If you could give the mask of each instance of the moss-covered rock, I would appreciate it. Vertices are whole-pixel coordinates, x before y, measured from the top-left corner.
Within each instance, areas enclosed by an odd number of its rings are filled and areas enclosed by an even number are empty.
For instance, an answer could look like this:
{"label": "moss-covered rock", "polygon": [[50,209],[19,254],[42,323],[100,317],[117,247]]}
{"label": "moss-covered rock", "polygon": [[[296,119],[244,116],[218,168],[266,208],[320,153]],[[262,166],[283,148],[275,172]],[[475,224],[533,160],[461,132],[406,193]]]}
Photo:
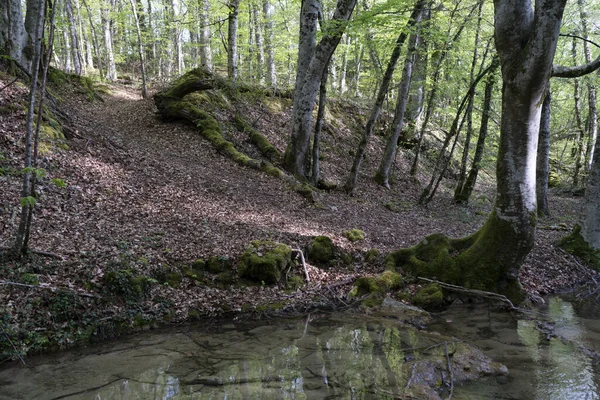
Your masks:
{"label": "moss-covered rock", "polygon": [[332,241],[329,237],[325,236],[316,236],[313,240],[309,246],[307,254],[308,259],[312,262],[321,263],[325,264],[332,260],[334,256],[334,246]]}
{"label": "moss-covered rock", "polygon": [[239,276],[259,283],[274,284],[280,281],[282,272],[289,267],[292,261],[292,250],[290,246],[283,244],[270,241],[253,241],[247,248],[241,257],[238,266],[238,272]]}
{"label": "moss-covered rock", "polygon": [[577,257],[596,270],[600,271],[600,251],[590,247],[581,234],[581,225],[576,224],[570,234],[560,239],[557,245],[569,253]]}
{"label": "moss-covered rock", "polygon": [[347,230],[343,232],[344,237],[346,237],[349,241],[354,242],[361,241],[365,239],[365,232],[359,229],[350,229],[352,230]]}
{"label": "moss-covered rock", "polygon": [[137,274],[133,271],[129,269],[124,270],[110,271],[104,275],[103,282],[111,293],[122,296],[126,300],[140,300],[148,294],[152,281],[146,276]]}
{"label": "moss-covered rock", "polygon": [[232,264],[228,257],[220,256],[212,256],[206,261],[205,266],[205,270],[209,272],[214,274],[218,274],[231,269],[232,268]]}
{"label": "moss-covered rock", "polygon": [[434,283],[430,283],[430,284],[420,289],[413,298],[413,303],[418,306],[427,309],[436,309],[441,307],[444,303],[444,297],[443,292],[441,288],[438,284]]}
{"label": "moss-covered rock", "polygon": [[403,282],[402,276],[398,273],[391,271],[386,271],[379,275],[359,278],[356,282],[352,293],[360,297],[367,294],[383,294],[389,291],[399,289]]}
{"label": "moss-covered rock", "polygon": [[371,263],[376,261],[379,257],[380,253],[378,249],[376,248],[372,248],[365,252],[364,258],[366,262]]}

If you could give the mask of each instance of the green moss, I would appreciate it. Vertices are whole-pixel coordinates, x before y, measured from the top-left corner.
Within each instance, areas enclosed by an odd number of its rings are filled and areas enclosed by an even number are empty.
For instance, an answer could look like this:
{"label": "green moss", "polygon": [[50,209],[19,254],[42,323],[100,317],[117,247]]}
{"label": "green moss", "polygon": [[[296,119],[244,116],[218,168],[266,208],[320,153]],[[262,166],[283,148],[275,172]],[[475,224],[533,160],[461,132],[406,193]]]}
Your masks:
{"label": "green moss", "polygon": [[214,274],[218,274],[223,272],[227,270],[231,270],[232,266],[231,262],[228,257],[222,256],[212,256],[206,261],[205,266],[205,270],[209,272]]}
{"label": "green moss", "polygon": [[320,189],[327,191],[331,191],[336,189],[338,185],[332,182],[329,182],[321,179],[317,182],[317,188]]}
{"label": "green moss", "polygon": [[271,163],[267,162],[263,162],[260,169],[268,175],[279,178],[283,177],[285,175],[283,171],[280,169],[272,165]]}
{"label": "green moss", "polygon": [[269,142],[267,138],[252,127],[239,115],[234,116],[234,124],[239,131],[244,132],[248,134],[251,141],[260,151],[265,157],[271,161],[276,162],[281,161],[281,153]]}
{"label": "green moss", "polygon": [[344,237],[345,237],[350,241],[352,242],[361,241],[365,239],[365,232],[359,229],[350,229],[352,230],[347,230],[343,232]]}
{"label": "green moss", "polygon": [[420,289],[416,294],[413,299],[413,303],[418,306],[427,309],[434,309],[438,308],[443,305],[444,301],[444,297],[443,292],[440,286],[436,283],[432,283]]}
{"label": "green moss", "polygon": [[286,288],[290,290],[295,290],[303,286],[305,282],[303,278],[297,275],[293,275],[295,276],[290,277],[287,282]]}
{"label": "green moss", "polygon": [[383,303],[383,299],[381,297],[374,295],[372,295],[367,297],[361,301],[361,305],[362,307],[371,308],[379,306]]}
{"label": "green moss", "polygon": [[348,266],[352,264],[353,260],[353,258],[351,254],[345,252],[340,255],[340,259],[344,265]]}
{"label": "green moss", "polygon": [[177,271],[172,271],[174,272],[168,272],[164,275],[163,282],[163,283],[175,288],[180,286],[179,285],[181,284],[183,277],[181,273]]}
{"label": "green moss", "polygon": [[372,248],[365,253],[364,258],[366,262],[371,263],[376,261],[379,257],[380,253],[378,249],[376,248]]}
{"label": "green moss", "polygon": [[399,289],[403,282],[402,276],[396,272],[386,271],[379,275],[367,277],[362,277],[357,280],[355,284],[356,290],[356,295],[361,296],[368,294],[383,294],[392,290]]}
{"label": "green moss", "polygon": [[291,258],[292,250],[288,245],[267,241],[253,241],[248,247],[241,257],[238,266],[238,272],[239,276],[257,282],[263,282],[269,284],[274,284],[280,281],[282,271],[288,268],[292,261]]}
{"label": "green moss", "polygon": [[300,194],[303,197],[313,202],[315,201],[314,194],[314,188],[310,185],[307,183],[302,183],[302,184],[294,186],[293,189],[296,193]]}
{"label": "green moss", "polygon": [[190,309],[188,312],[188,318],[191,320],[198,320],[202,317],[202,313],[197,309]]}
{"label": "green moss", "polygon": [[334,248],[332,240],[326,236],[317,236],[311,243],[308,248],[307,256],[310,261],[318,263],[327,263],[333,259],[334,253]]}
{"label": "green moss", "polygon": [[577,257],[583,261],[588,265],[598,271],[600,271],[600,251],[592,248],[585,240],[581,233],[581,226],[576,223],[571,233],[558,241],[557,245],[569,253]]}
{"label": "green moss", "polygon": [[261,312],[265,312],[281,310],[287,305],[287,301],[282,301],[278,302],[260,305],[256,307],[256,311]]}

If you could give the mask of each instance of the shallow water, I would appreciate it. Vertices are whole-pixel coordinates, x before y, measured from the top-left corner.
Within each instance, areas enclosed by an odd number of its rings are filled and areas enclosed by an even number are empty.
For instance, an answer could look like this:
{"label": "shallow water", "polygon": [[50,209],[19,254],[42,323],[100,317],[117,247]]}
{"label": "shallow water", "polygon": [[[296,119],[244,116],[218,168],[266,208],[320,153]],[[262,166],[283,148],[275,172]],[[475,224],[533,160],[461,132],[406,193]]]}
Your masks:
{"label": "shallow water", "polygon": [[[152,399],[376,399],[396,399],[412,378],[403,364],[427,356],[444,338],[400,326],[395,320],[367,318],[363,316],[314,314],[300,319],[277,319],[248,322],[229,322],[214,328],[195,326],[143,334],[98,346],[28,359],[29,368],[14,364],[0,370],[0,399],[95,399],[99,400]],[[600,321],[596,320],[597,309],[581,309],[579,317],[571,303],[556,298],[550,300],[544,319],[554,321],[556,337],[548,339],[536,329],[537,321],[493,310],[485,306],[452,306],[431,328],[474,343],[488,355],[506,365],[510,372],[508,377],[488,378],[454,388],[453,399],[522,399],[527,400],[600,399],[600,369],[579,347],[600,350]]]}

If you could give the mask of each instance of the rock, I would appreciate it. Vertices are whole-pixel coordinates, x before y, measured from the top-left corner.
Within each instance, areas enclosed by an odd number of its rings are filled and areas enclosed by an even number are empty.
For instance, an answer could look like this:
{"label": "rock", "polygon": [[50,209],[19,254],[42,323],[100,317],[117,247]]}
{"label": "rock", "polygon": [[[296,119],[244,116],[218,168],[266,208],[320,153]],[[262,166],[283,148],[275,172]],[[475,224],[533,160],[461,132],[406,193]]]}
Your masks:
{"label": "rock", "polygon": [[326,236],[317,236],[309,246],[308,249],[307,256],[310,261],[318,263],[323,263],[325,264],[332,260],[334,256],[334,248],[332,240]]}
{"label": "rock", "polygon": [[431,315],[426,311],[418,307],[402,303],[387,296],[383,301],[380,308],[380,309],[375,313],[384,317],[393,317],[411,325],[416,326],[420,328],[428,324],[432,321]]}
{"label": "rock", "polygon": [[292,250],[290,246],[284,244],[268,241],[253,241],[241,257],[237,270],[240,277],[252,280],[260,283],[273,284],[278,283],[281,278],[281,272],[288,268],[292,261]]}
{"label": "rock", "polygon": [[418,291],[412,300],[414,304],[420,307],[427,309],[435,309],[441,307],[444,303],[444,296],[441,287],[435,283],[431,283]]}

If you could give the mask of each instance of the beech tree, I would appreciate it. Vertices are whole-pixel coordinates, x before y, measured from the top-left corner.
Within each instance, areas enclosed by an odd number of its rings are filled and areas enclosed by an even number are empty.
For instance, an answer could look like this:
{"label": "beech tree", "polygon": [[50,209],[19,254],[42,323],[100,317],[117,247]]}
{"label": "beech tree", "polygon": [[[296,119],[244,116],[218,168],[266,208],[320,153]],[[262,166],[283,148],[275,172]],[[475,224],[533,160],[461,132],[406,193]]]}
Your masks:
{"label": "beech tree", "polygon": [[504,294],[513,301],[523,300],[523,292],[518,279],[518,270],[533,246],[537,216],[536,199],[536,157],[540,118],[545,89],[553,70],[553,60],[558,40],[566,0],[536,0],[535,5],[529,0],[494,0],[494,35],[497,52],[500,58],[502,82],[502,102],[501,131],[497,161],[497,195],[492,211],[483,227],[476,233],[466,238],[450,239],[440,234],[431,235],[414,247],[393,253],[389,258],[397,265],[421,276],[435,276],[440,280],[476,289],[489,290]]}
{"label": "beech tree", "polygon": [[320,9],[319,3],[315,0],[303,0],[302,5],[297,70],[292,119],[292,128],[291,137],[285,153],[284,163],[287,170],[304,179],[308,179],[307,169],[309,160],[309,148],[312,124],[312,115],[320,85],[321,79],[332,55],[340,41],[348,21],[356,4],[356,0],[338,0],[333,18],[325,24],[323,36],[319,43],[315,46],[317,20]]}

